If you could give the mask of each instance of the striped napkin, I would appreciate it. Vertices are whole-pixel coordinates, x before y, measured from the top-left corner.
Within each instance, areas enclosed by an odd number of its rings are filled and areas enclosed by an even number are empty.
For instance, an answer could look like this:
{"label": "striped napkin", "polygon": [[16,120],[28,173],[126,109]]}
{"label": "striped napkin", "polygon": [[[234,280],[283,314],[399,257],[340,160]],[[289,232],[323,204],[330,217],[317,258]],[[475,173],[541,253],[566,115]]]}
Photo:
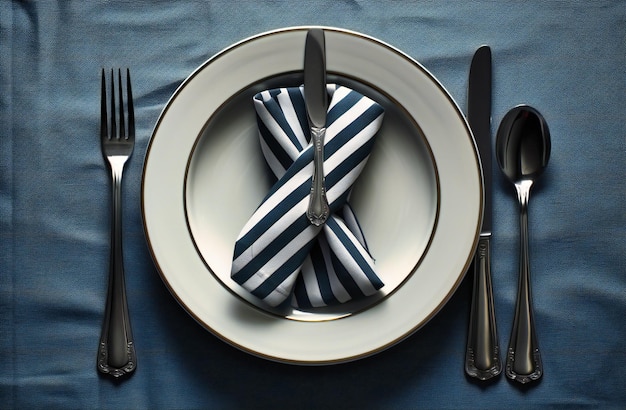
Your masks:
{"label": "striped napkin", "polygon": [[272,307],[287,302],[298,308],[309,308],[333,305],[372,295],[384,285],[374,271],[374,262],[356,217],[348,202],[352,185],[367,162],[376,134],[382,123],[383,109],[378,103],[344,86],[328,85],[330,100],[327,118],[324,168],[327,197],[331,213],[326,223],[318,227],[310,223],[306,215],[313,171],[313,148],[311,144],[304,97],[304,87],[283,88],[264,91],[254,96],[261,147],[264,156],[277,181],[240,233],[235,245],[231,275],[234,281]]}

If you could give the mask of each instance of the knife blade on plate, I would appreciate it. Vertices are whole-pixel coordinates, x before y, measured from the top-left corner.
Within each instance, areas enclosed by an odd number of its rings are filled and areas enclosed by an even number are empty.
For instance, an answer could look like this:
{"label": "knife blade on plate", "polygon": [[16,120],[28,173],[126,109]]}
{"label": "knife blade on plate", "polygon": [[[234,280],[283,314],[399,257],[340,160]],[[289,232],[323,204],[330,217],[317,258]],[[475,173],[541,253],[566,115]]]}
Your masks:
{"label": "knife blade on plate", "polygon": [[328,96],[326,86],[326,72],[325,39],[324,30],[315,28],[308,31],[305,46],[304,69],[304,95],[314,152],[314,167],[309,204],[307,212],[307,217],[312,224],[319,226],[325,222],[329,215],[330,210],[326,195],[323,166],[324,156],[324,140],[326,129],[326,119],[328,104]]}
{"label": "knife blade on plate", "polygon": [[492,163],[491,118],[492,68],[491,49],[487,46],[481,46],[475,53],[470,66],[468,96],[468,120],[477,144],[482,166],[484,186],[484,210],[483,221],[478,245],[474,259],[474,280],[465,365],[466,374],[485,381],[501,373],[502,367],[500,359],[491,277],[490,244],[492,229]]}

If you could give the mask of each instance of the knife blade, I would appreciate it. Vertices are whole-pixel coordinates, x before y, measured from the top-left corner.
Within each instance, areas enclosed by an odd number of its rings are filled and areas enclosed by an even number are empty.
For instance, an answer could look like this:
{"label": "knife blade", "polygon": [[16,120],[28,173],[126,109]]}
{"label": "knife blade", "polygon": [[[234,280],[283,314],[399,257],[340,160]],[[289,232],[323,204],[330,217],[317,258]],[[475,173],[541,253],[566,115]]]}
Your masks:
{"label": "knife blade", "polygon": [[491,278],[490,243],[492,232],[492,164],[491,123],[492,66],[491,49],[487,46],[482,46],[475,52],[470,66],[468,96],[468,121],[477,144],[483,173],[484,199],[484,207],[483,222],[474,261],[474,281],[465,364],[466,374],[484,381],[500,374],[502,369],[500,357]]}
{"label": "knife blade", "polygon": [[308,30],[305,45],[304,68],[304,92],[305,102],[314,153],[314,166],[309,203],[306,216],[313,225],[320,226],[327,220],[330,210],[326,195],[323,165],[324,159],[324,140],[326,129],[326,118],[328,106],[328,96],[326,86],[326,59],[324,30],[315,28]]}
{"label": "knife blade", "polygon": [[492,198],[492,155],[491,132],[491,116],[492,72],[491,49],[487,46],[481,46],[475,53],[470,67],[468,97],[468,121],[477,142],[483,172],[485,203],[481,235],[491,235],[492,227],[492,212],[491,208]]}

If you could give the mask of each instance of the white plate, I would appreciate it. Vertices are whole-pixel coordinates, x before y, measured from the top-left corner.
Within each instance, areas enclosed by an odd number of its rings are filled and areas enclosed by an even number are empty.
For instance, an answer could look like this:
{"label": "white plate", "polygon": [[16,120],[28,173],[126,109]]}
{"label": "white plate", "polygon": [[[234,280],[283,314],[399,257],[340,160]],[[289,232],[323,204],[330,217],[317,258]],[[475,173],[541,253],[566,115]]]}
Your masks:
{"label": "white plate", "polygon": [[384,105],[386,116],[366,169],[355,186],[352,201],[376,261],[376,270],[386,283],[379,295],[366,301],[314,312],[269,310],[233,283],[228,277],[235,238],[272,183],[260,152],[251,97],[259,89],[300,83],[306,26],[264,33],[231,46],[203,64],[179,87],[164,109],[155,128],[145,159],[142,186],[142,210],[146,235],[152,256],[164,281],[178,302],[206,329],[238,348],[272,360],[304,364],[338,363],[371,355],[407,337],[433,317],[456,290],[469,264],[477,240],[482,216],[482,183],[478,158],[470,130],[454,101],[436,79],[417,62],[387,44],[362,34],[326,27],[327,68],[335,81],[353,87]]}

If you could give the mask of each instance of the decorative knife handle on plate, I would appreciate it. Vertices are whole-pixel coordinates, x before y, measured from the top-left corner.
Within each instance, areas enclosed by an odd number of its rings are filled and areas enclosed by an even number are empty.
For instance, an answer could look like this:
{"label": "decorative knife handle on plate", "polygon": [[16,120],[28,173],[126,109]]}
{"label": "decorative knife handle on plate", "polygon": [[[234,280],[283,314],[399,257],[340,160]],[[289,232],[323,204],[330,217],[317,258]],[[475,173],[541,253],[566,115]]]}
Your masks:
{"label": "decorative knife handle on plate", "polygon": [[499,345],[497,334],[490,267],[490,238],[481,236],[474,260],[474,273],[473,296],[471,308],[469,330],[465,365],[466,373],[471,376],[482,380],[486,380],[500,374],[502,369],[502,364],[500,360]]}
{"label": "decorative knife handle on plate", "polygon": [[326,120],[328,105],[328,99],[326,79],[325,35],[323,29],[313,28],[307,32],[305,47],[304,66],[304,93],[307,115],[310,127],[312,145],[314,152],[314,166],[307,217],[313,225],[319,226],[325,223],[330,213],[329,204],[326,195],[324,169],[324,142],[326,130]]}
{"label": "decorative knife handle on plate", "polygon": [[324,140],[326,128],[311,127],[311,136],[314,153],[314,170],[312,178],[312,183],[309,204],[307,212],[307,217],[312,224],[319,226],[323,224],[327,219],[330,213],[330,209],[326,195],[324,171],[323,167],[324,159]]}

